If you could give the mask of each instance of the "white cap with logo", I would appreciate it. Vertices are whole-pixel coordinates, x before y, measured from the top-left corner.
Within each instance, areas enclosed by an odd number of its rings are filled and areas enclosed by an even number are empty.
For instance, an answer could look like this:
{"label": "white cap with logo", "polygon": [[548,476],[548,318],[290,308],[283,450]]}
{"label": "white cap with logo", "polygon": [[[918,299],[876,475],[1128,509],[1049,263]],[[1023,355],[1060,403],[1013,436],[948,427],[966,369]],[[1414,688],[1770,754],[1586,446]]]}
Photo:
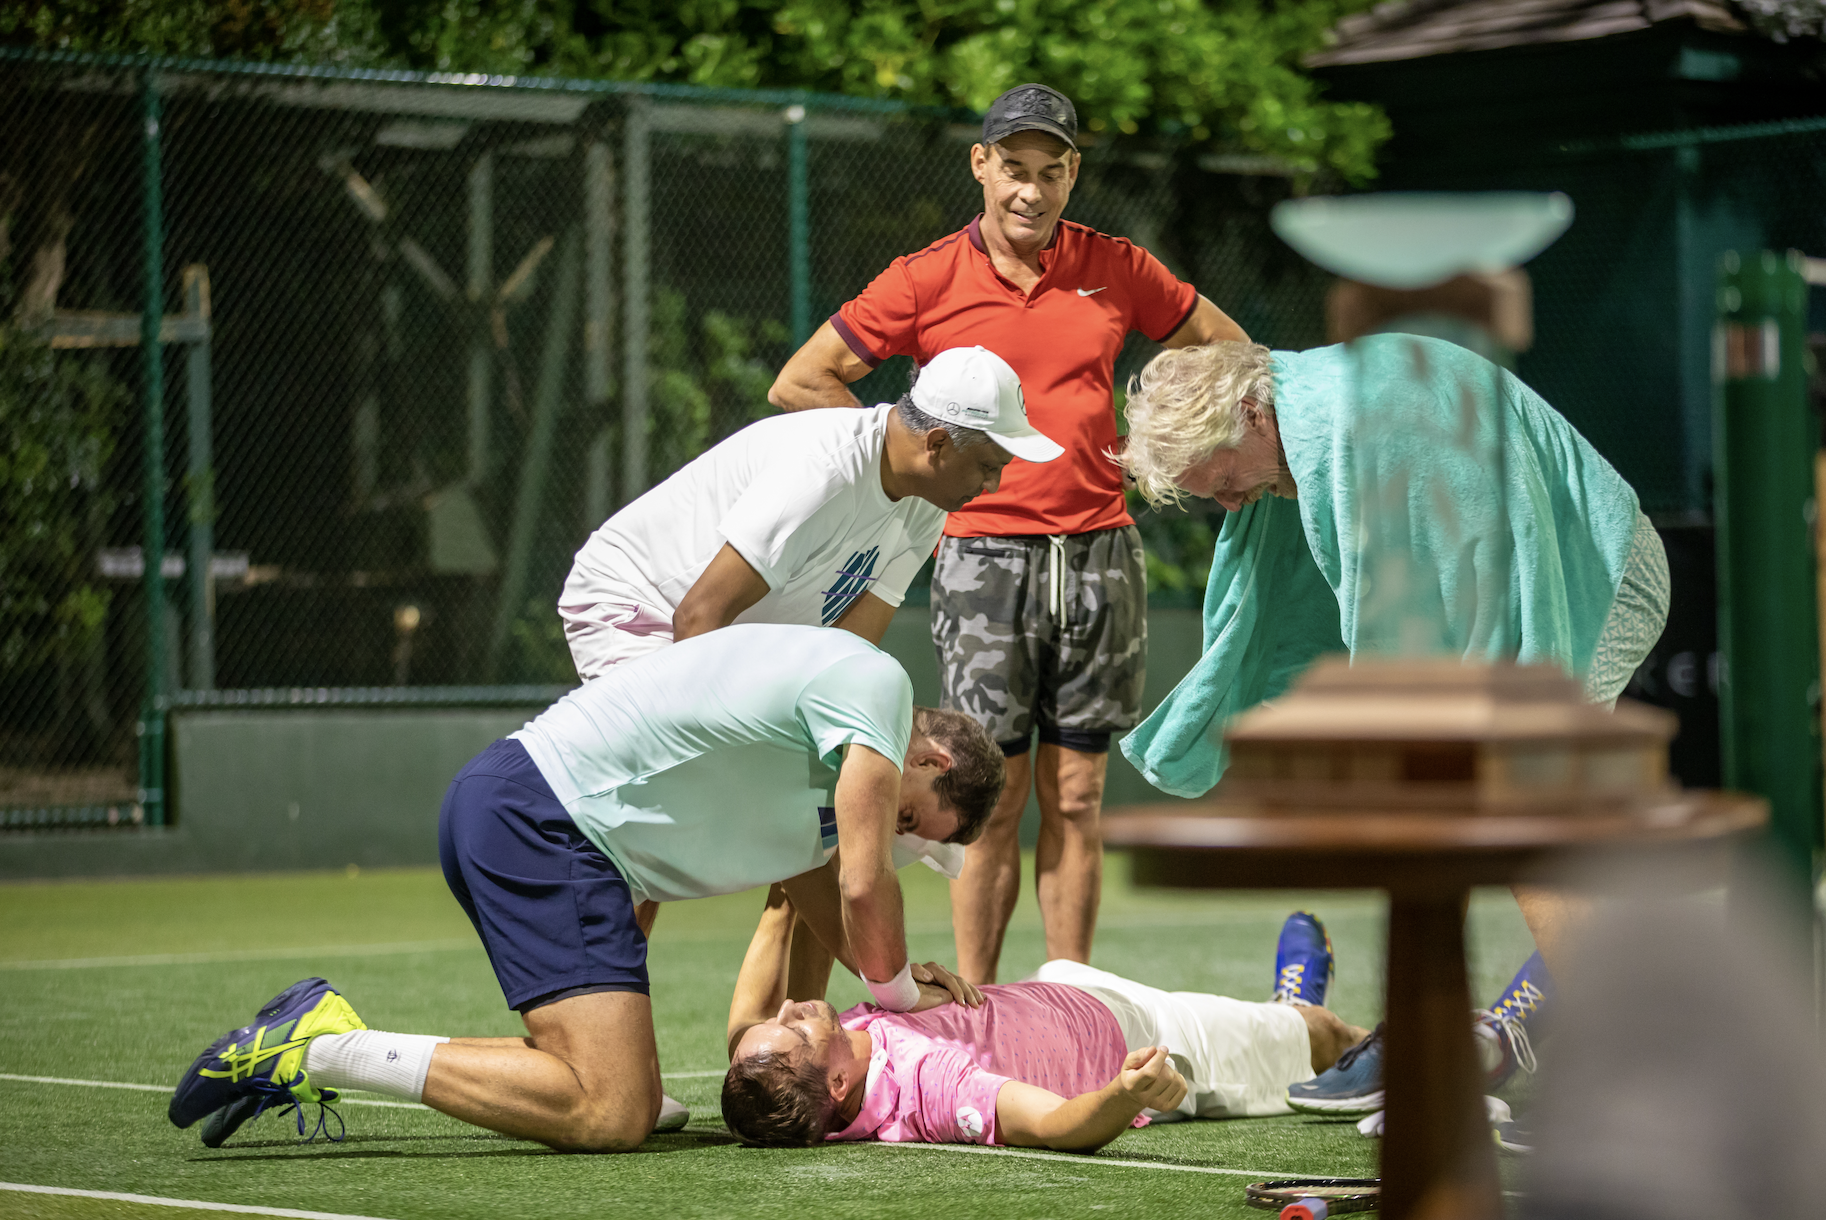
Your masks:
{"label": "white cap with logo", "polygon": [[1032,427],[1028,421],[1022,388],[1015,372],[1002,358],[980,346],[952,348],[939,353],[921,369],[911,392],[912,403],[923,413],[942,422],[983,432],[1013,456],[1035,463],[1049,462],[1063,453],[1064,448]]}

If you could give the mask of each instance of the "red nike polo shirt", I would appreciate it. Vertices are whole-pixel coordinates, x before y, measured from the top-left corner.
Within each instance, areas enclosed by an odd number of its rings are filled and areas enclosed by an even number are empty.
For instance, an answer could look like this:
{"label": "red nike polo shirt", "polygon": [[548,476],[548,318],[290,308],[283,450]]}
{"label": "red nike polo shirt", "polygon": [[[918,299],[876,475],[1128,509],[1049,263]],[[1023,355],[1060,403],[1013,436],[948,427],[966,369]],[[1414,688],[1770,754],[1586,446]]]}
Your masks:
{"label": "red nike polo shirt", "polygon": [[922,366],[941,350],[978,344],[1005,359],[1020,376],[1031,424],[1067,450],[1050,464],[1031,464],[1016,458],[1005,470],[1000,489],[949,515],[945,532],[952,537],[1080,533],[1129,525],[1117,466],[1103,455],[1118,441],[1113,406],[1114,362],[1130,329],[1164,341],[1192,315],[1199,295],[1140,246],[1064,220],[1041,255],[1042,277],[1028,294],[997,273],[980,235],[980,215],[967,228],[895,261],[830,320],[858,358],[873,366],[893,355],[909,355]]}

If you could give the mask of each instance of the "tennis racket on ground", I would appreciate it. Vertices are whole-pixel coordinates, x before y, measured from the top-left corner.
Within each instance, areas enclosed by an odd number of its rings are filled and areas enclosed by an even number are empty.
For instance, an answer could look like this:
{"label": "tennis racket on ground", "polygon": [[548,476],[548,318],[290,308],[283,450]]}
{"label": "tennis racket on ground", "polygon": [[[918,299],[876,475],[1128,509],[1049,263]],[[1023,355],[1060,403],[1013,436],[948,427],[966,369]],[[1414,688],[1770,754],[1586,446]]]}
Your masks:
{"label": "tennis racket on ground", "polygon": [[1373,1211],[1379,1208],[1380,1179],[1372,1178],[1315,1178],[1278,1180],[1254,1183],[1246,1186],[1246,1202],[1251,1207],[1276,1211],[1302,1199],[1315,1198],[1324,1200],[1330,1216]]}

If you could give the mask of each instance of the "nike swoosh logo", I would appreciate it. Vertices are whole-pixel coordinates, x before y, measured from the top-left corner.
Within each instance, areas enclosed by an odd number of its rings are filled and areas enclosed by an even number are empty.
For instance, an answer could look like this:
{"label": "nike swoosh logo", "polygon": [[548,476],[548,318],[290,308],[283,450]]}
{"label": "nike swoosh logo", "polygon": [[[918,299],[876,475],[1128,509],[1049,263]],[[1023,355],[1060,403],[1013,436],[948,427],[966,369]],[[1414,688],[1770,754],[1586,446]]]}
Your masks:
{"label": "nike swoosh logo", "polygon": [[1089,289],[1080,288],[1076,290],[1079,297],[1088,297],[1098,292],[1106,290],[1107,286],[1097,288]]}

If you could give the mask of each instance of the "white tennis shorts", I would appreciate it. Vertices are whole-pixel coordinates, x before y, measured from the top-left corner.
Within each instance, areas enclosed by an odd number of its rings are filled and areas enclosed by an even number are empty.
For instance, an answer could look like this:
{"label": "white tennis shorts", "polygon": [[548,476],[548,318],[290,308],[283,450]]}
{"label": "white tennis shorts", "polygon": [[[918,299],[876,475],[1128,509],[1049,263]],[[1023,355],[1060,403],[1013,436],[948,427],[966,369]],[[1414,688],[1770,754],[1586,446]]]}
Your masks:
{"label": "white tennis shorts", "polygon": [[1030,980],[1068,985],[1088,993],[1109,1007],[1121,1028],[1128,1050],[1155,1045],[1167,1046],[1172,1063],[1189,1084],[1186,1098],[1173,1112],[1146,1111],[1151,1121],[1176,1121],[1186,1118],[1250,1117],[1290,1113],[1285,1094],[1289,1085],[1312,1078],[1310,1039],[1305,1021],[1290,1004],[1251,1002],[1202,993],[1162,991],[1080,963],[1056,959],[1045,963]]}

